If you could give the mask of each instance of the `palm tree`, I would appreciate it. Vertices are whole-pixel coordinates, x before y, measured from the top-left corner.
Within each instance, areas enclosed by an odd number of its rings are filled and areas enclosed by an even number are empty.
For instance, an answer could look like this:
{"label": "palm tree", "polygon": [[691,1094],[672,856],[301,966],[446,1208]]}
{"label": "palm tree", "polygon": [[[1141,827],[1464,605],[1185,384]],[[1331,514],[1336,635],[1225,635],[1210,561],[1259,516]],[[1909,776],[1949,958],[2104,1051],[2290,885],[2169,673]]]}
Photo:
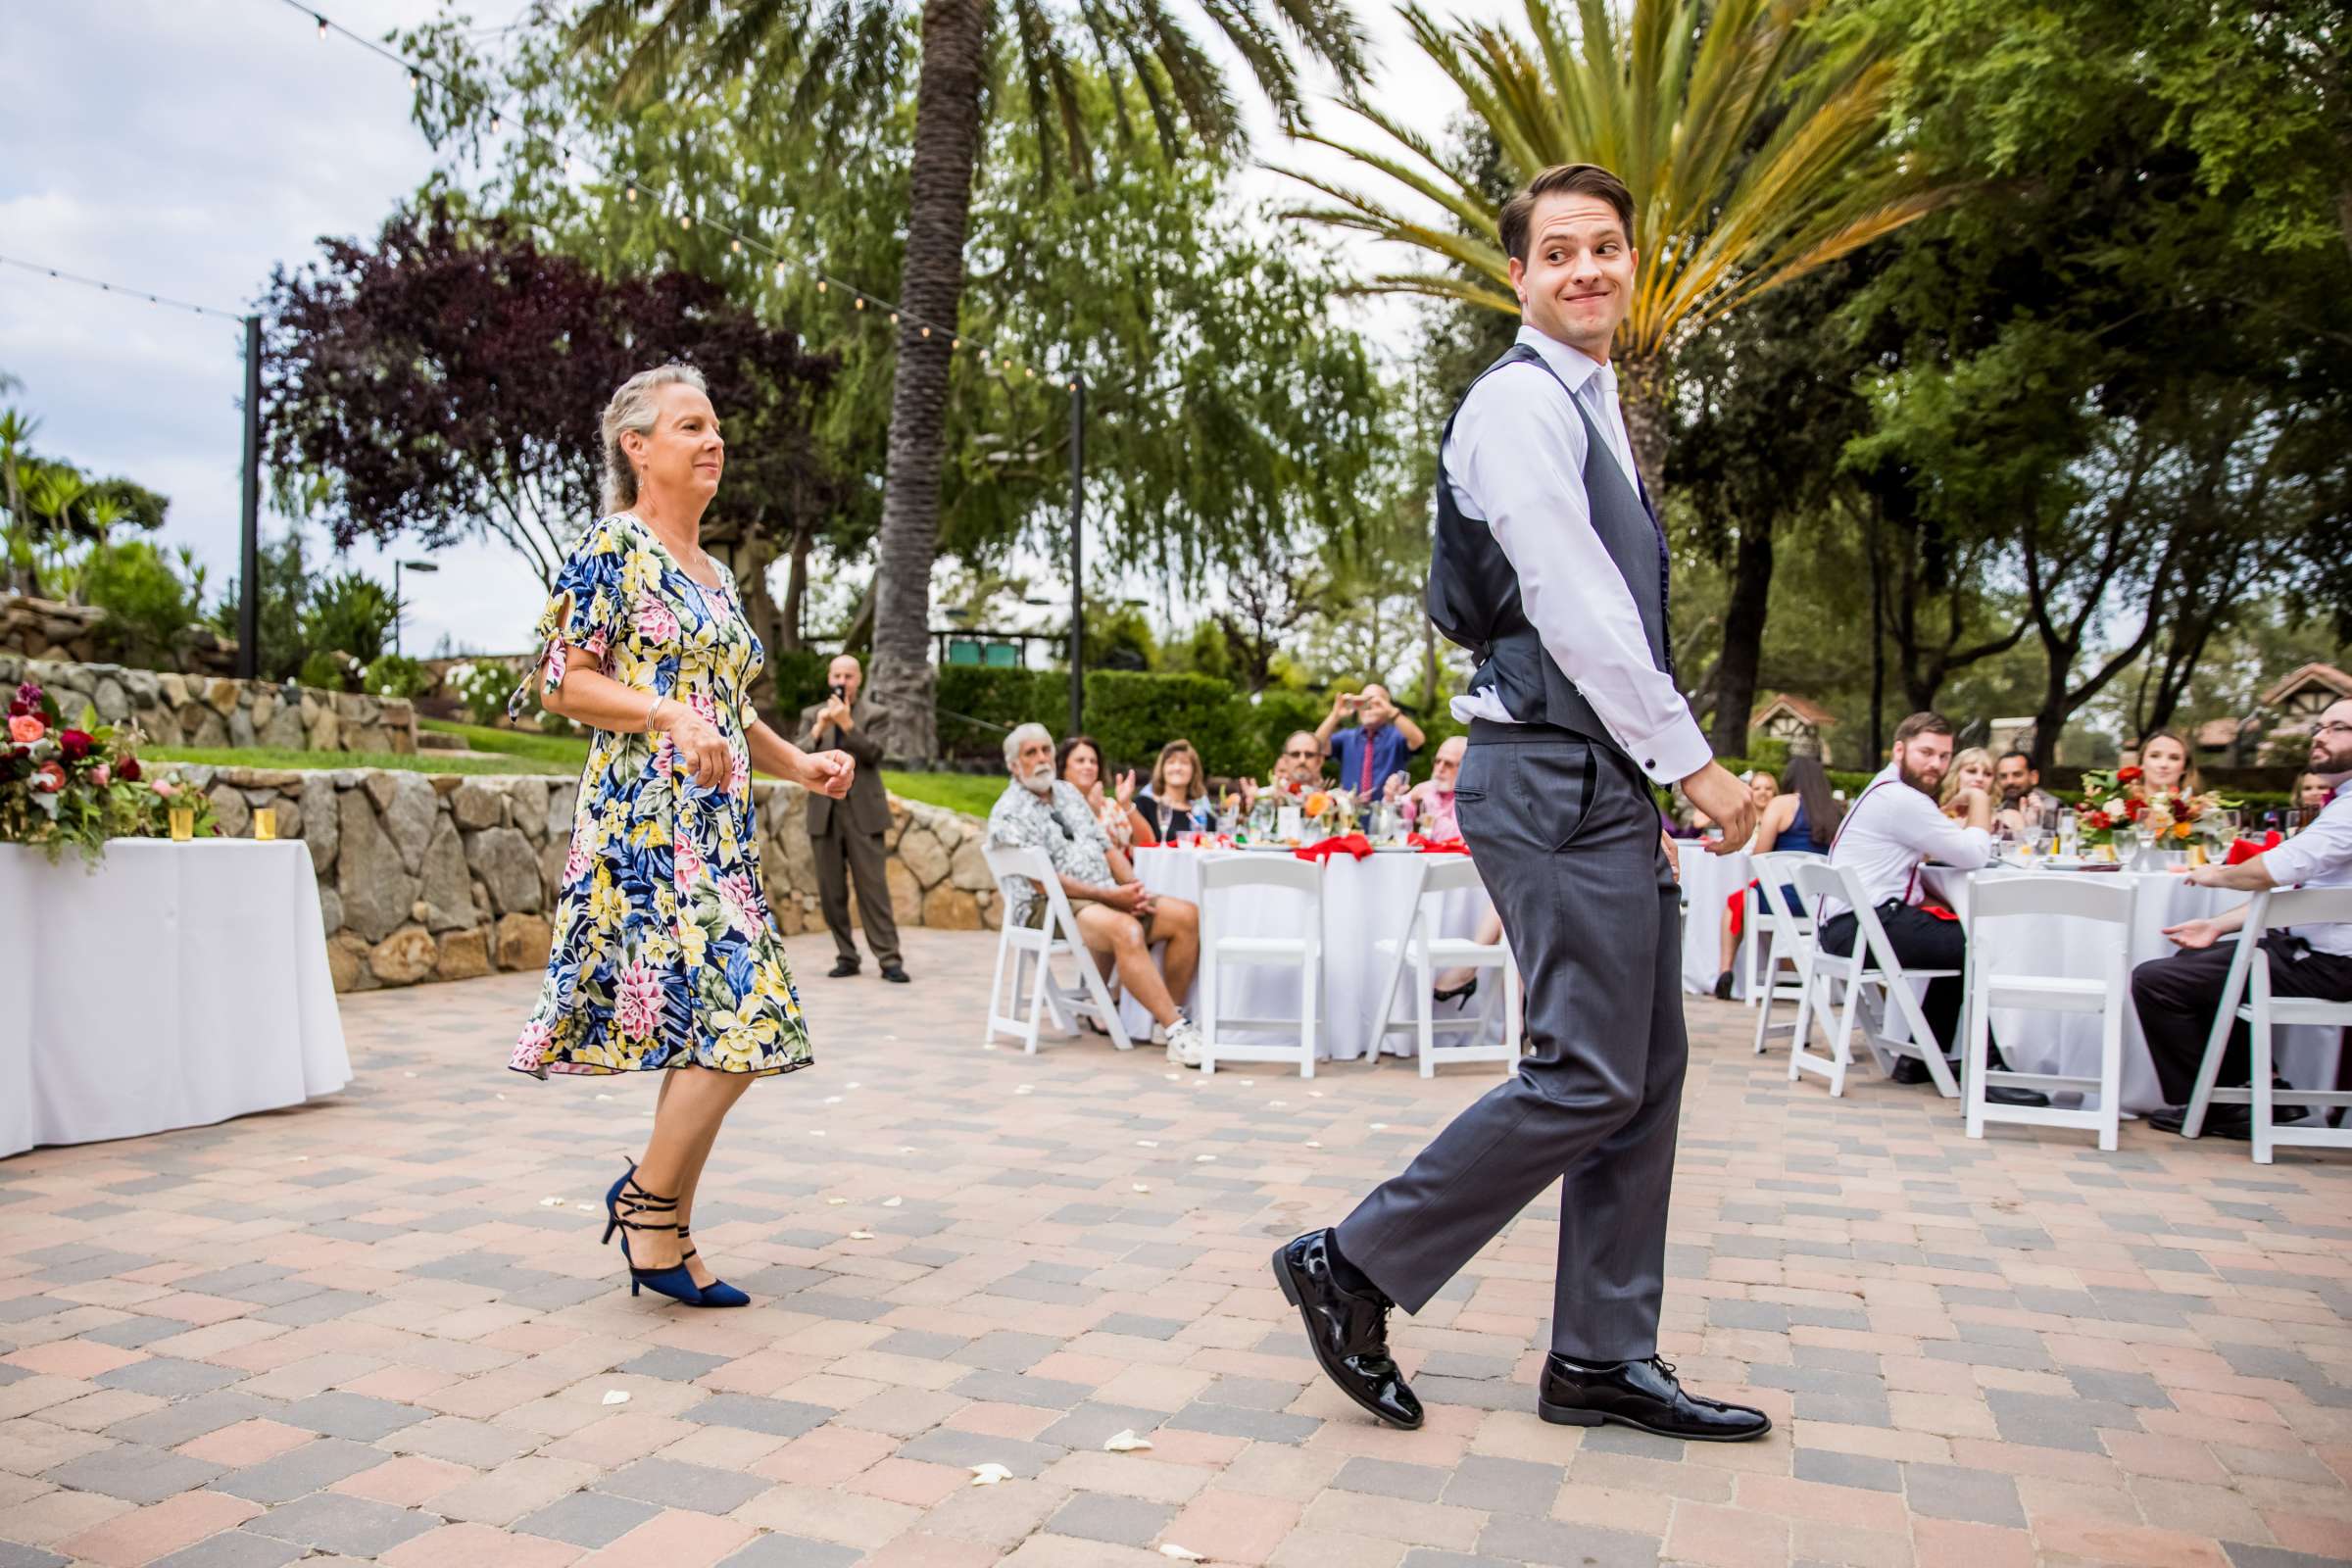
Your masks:
{"label": "palm tree", "polygon": [[[1044,145],[1061,150],[1073,177],[1084,178],[1091,160],[1075,64],[1082,55],[1111,78],[1110,102],[1124,106],[1138,87],[1161,141],[1174,153],[1188,130],[1209,149],[1234,151],[1246,135],[1220,72],[1181,18],[1160,0],[921,0],[909,215],[897,298],[906,311],[899,329],[875,584],[872,689],[894,714],[893,756],[929,757],[936,748],[929,634],[930,579],[937,548],[946,412],[984,101],[1001,95],[1034,119]],[[786,112],[840,115],[845,103],[871,104],[887,88],[906,8],[885,0],[590,0],[572,29],[578,48],[629,47],[619,93],[642,100],[689,81],[716,82],[781,67],[798,78]],[[1237,51],[1288,128],[1302,123],[1303,101],[1285,32],[1350,88],[1362,80],[1362,37],[1346,0],[1197,0],[1200,17]]]}
{"label": "palm tree", "polygon": [[[11,408],[0,410],[0,501],[4,501],[9,518],[6,539],[6,564],[13,586],[20,592],[32,593],[31,522],[23,492],[22,467],[28,455],[29,442],[41,422]],[[0,373],[0,391],[17,384],[14,377]]]}
{"label": "palm tree", "polygon": [[[1857,33],[1830,41],[1814,25],[1833,0],[1634,0],[1623,18],[1607,0],[1578,0],[1573,22],[1545,0],[1524,0],[1531,41],[1500,25],[1440,23],[1414,5],[1403,11],[1417,46],[1458,86],[1473,117],[1487,126],[1514,184],[1556,163],[1585,162],[1610,167],[1634,191],[1639,268],[1631,310],[1617,345],[1624,413],[1639,467],[1657,488],[1674,350],[1690,333],[1762,294],[1920,218],[1936,203],[1886,135],[1893,70],[1878,40]],[[1520,314],[1497,236],[1498,203],[1469,158],[1442,150],[1356,90],[1342,101],[1394,145],[1371,149],[1312,132],[1300,138],[1337,150],[1440,210],[1429,221],[1381,197],[1290,170],[1335,202],[1299,215],[1427,250],[1442,267],[1373,278],[1371,289],[1430,295]]]}

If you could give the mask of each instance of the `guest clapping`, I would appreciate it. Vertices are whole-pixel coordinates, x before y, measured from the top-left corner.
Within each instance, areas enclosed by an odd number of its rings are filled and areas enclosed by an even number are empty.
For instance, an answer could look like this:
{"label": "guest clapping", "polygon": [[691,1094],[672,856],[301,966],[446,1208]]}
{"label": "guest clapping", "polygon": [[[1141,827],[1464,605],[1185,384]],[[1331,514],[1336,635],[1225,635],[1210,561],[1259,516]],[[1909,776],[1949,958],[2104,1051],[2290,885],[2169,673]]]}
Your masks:
{"label": "guest clapping", "polygon": [[1075,735],[1063,740],[1056,753],[1057,775],[1074,787],[1096,814],[1113,844],[1122,849],[1155,846],[1158,841],[1151,824],[1136,808],[1137,780],[1131,769],[1105,787],[1105,767],[1099,744],[1086,735]]}

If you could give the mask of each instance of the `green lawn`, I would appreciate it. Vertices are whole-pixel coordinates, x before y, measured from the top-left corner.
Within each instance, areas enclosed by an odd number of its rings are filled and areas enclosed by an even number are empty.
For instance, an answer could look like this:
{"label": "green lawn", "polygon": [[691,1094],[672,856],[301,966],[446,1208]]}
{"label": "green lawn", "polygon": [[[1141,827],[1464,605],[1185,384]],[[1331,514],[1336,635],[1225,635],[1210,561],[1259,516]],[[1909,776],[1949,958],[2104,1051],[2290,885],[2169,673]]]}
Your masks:
{"label": "green lawn", "polygon": [[[149,747],[142,755],[154,760],[213,765],[287,769],[382,768],[430,773],[576,775],[584,763],[589,745],[584,738],[555,736],[420,718],[418,727],[459,736],[468,750],[493,755],[468,757],[433,752],[413,754],[330,753],[256,748]],[[966,774],[885,771],[885,786],[900,798],[985,817],[1004,787],[1002,778]]]}

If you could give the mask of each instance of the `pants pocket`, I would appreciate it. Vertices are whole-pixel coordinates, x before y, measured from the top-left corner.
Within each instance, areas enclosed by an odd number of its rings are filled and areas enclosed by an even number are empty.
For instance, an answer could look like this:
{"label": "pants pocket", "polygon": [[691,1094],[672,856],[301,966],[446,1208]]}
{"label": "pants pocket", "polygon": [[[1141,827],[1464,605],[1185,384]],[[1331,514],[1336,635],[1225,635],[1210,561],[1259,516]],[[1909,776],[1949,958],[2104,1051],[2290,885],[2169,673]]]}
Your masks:
{"label": "pants pocket", "polygon": [[1534,837],[1544,848],[1555,854],[1569,847],[1590,821],[1597,781],[1597,757],[1590,744],[1567,743],[1558,745],[1513,747],[1509,787]]}

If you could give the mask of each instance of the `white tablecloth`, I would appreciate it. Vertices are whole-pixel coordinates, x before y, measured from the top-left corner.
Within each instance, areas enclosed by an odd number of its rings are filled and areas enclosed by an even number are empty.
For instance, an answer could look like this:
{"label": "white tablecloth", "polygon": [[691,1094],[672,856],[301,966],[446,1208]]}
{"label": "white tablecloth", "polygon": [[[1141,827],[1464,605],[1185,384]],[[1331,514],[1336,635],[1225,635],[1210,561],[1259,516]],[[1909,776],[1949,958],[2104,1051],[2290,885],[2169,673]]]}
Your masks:
{"label": "white tablecloth", "polygon": [[138,1136],[292,1104],[342,1089],[352,1078],[330,976],[313,860],[303,841],[115,841],[95,871],[71,852],[52,864],[39,851],[0,845],[0,1157],[34,1147]]}
{"label": "white tablecloth", "polygon": [[[1969,963],[1991,962],[1997,972],[2096,977],[2108,951],[2110,928],[2098,922],[2020,916],[1987,924],[1980,934]],[[2098,1017],[1996,1008],[1992,1015],[1993,1036],[2012,1066],[2020,1070],[2096,1077],[2099,1063]],[[2127,881],[2137,890],[2127,958],[2132,966],[2180,951],[2162,935],[2163,928],[2188,919],[2217,915],[2247,901],[2244,894],[2196,886],[2172,873],[2081,873]],[[2280,1031],[2278,1044],[2279,1071],[2292,1083],[2305,1088],[2333,1088],[2341,1031],[2301,1026]],[[2136,1014],[2127,1007],[2122,1107],[2139,1113],[2163,1107],[2165,1102]],[[1970,886],[1977,877],[2015,874],[1999,868],[1970,873],[1931,866],[1922,873],[1926,891],[1966,917]]]}
{"label": "white tablecloth", "polygon": [[[1396,956],[1376,951],[1380,940],[1402,941],[1408,927],[1421,856],[1408,852],[1379,852],[1362,860],[1336,854],[1323,862],[1322,896],[1324,964],[1319,1057],[1347,1060],[1364,1056],[1379,1025]],[[1214,916],[1216,928],[1228,935],[1295,935],[1304,914],[1305,896],[1289,890],[1251,888],[1221,895]],[[1234,1015],[1260,1018],[1297,1016],[1298,992],[1296,970],[1267,965],[1229,965],[1224,972],[1220,1006]],[[1164,847],[1134,852],[1137,875],[1152,892],[1200,901],[1200,865],[1210,857],[1276,852],[1180,850]],[[1442,898],[1440,936],[1473,937],[1490,905],[1483,890],[1465,890]],[[1148,1040],[1152,1019],[1132,999],[1122,999],[1122,1020],[1132,1036]],[[1386,1041],[1391,1054],[1411,1054],[1414,1046],[1410,1034],[1396,1034]],[[1494,980],[1490,972],[1470,1005],[1476,1008]],[[1182,1004],[1191,1013],[1198,1005],[1198,983]],[[1235,1038],[1246,1041],[1275,1038],[1243,1031]],[[1395,1004],[1399,1017],[1410,1016],[1400,999]]]}
{"label": "white tablecloth", "polygon": [[[1728,897],[1751,880],[1750,856],[1744,849],[1719,857],[1709,854],[1700,840],[1678,841],[1680,876],[1684,905],[1682,978],[1686,993],[1711,995],[1720,970],[1722,929]],[[1744,995],[1744,979],[1747,967],[1744,929],[1741,951],[1735,959],[1736,996]]]}

